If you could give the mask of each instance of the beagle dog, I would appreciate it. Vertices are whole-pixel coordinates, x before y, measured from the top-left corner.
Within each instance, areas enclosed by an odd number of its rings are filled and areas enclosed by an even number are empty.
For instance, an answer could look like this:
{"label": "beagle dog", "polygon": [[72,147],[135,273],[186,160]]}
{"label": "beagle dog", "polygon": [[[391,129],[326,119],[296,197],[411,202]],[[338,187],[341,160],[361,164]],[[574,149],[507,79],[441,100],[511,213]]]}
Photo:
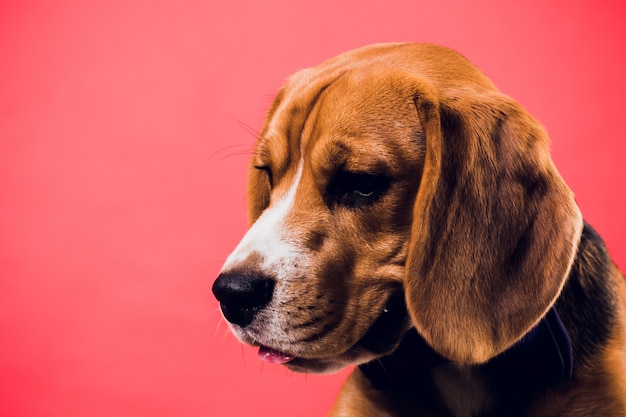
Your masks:
{"label": "beagle dog", "polygon": [[323,373],[354,366],[329,416],[398,416],[461,417],[482,416],[553,417],[626,416],[626,283],[597,233],[583,220],[572,193],[550,159],[548,137],[542,125],[460,54],[443,47],[426,44],[380,44],[354,50],[290,77],[271,105],[252,157],[248,187],[250,229],[226,261],[212,289],[233,332],[240,341],[258,347],[260,358],[298,372]]}

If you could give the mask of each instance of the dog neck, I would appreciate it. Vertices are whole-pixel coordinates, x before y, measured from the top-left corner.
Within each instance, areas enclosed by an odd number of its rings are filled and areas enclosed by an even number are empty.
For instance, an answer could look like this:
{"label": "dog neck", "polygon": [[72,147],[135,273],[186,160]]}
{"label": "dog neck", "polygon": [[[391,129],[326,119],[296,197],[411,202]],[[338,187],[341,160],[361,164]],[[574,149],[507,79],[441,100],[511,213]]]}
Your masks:
{"label": "dog neck", "polygon": [[[573,358],[570,338],[555,308],[553,306],[539,323],[516,344],[482,366],[505,372],[507,378],[520,376],[530,380],[547,384],[557,384],[572,377],[573,367]],[[409,386],[433,367],[451,362],[434,351],[416,331],[413,329],[407,333],[399,346],[392,354],[358,366],[361,371],[376,389],[385,389],[394,386]]]}

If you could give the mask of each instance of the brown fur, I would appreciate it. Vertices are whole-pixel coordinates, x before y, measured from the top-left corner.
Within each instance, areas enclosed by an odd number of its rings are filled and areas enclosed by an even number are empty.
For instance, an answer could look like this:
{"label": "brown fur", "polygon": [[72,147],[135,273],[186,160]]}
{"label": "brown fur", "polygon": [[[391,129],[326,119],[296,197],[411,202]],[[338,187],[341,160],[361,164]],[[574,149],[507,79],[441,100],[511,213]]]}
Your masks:
{"label": "brown fur", "polygon": [[[626,283],[608,256],[600,238],[584,224],[573,195],[550,160],[548,138],[542,126],[517,103],[503,94],[472,64],[450,49],[424,44],[375,45],[350,52],[292,76],[271,106],[257,144],[249,177],[249,221],[271,225],[270,241],[284,245],[286,255],[274,257],[258,242],[269,234],[254,227],[222,270],[222,276],[268,276],[274,287],[272,299],[259,308],[250,324],[231,326],[243,342],[267,346],[296,358],[285,365],[299,372],[327,372],[392,354],[413,327],[435,352],[449,361],[426,368],[411,387],[375,388],[358,367],[349,377],[330,416],[354,416],[622,416],[626,415]],[[534,327],[554,305],[571,335],[574,352],[574,376],[558,385],[528,384],[494,365],[492,359],[513,346]],[[396,305],[396,295],[404,293],[408,315]],[[596,332],[595,342],[587,341],[588,332]]]}

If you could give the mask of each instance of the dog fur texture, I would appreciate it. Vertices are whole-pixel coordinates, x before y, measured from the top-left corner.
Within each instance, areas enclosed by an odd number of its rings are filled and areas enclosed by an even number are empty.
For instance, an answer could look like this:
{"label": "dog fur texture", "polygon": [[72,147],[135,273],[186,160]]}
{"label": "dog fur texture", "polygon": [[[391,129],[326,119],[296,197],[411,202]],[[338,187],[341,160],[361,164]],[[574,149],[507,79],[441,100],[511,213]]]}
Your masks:
{"label": "dog fur texture", "polygon": [[[407,376],[380,387],[358,366],[351,372],[329,416],[485,416],[555,417],[626,416],[626,284],[598,234],[584,222],[573,195],[550,159],[548,137],[542,125],[514,100],[500,92],[486,76],[461,55],[446,48],[427,44],[381,44],[354,50],[292,76],[274,99],[257,142],[250,167],[248,193],[250,229],[227,260],[213,288],[235,337],[266,352],[269,357],[295,371],[320,373],[393,358],[420,354],[407,341],[418,336],[437,358]],[[499,361],[536,328],[552,308],[557,312],[570,339],[573,362],[571,376],[552,383]]]}

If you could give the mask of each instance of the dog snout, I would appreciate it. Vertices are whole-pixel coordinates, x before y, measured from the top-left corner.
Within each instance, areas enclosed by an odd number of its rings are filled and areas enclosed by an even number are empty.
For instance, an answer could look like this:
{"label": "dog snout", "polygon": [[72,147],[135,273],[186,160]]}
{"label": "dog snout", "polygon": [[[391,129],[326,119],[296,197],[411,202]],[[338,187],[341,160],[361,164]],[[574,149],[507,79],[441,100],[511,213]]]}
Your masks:
{"label": "dog snout", "polygon": [[222,311],[225,318],[231,323],[244,327],[250,324],[253,320],[256,314],[268,304],[272,298],[275,283],[273,279],[260,275],[229,273],[224,273],[219,275],[212,288],[213,293],[219,302]]}

